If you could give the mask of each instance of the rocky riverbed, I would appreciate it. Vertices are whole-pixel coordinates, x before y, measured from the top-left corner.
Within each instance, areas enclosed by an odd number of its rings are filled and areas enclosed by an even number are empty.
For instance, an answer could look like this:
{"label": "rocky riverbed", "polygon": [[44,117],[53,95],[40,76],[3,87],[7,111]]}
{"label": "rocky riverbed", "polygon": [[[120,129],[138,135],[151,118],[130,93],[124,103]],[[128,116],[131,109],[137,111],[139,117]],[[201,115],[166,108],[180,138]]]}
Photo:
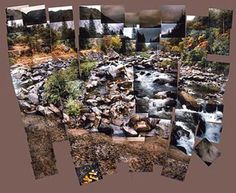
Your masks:
{"label": "rocky riverbed", "polygon": [[[176,107],[177,122],[181,113],[186,114],[197,115],[198,121],[191,122],[182,120],[181,124],[185,122],[188,124],[200,127],[197,133],[198,137],[206,137],[213,142],[219,142],[220,134],[222,127],[223,107],[222,103],[223,99],[224,90],[227,78],[224,74],[217,74],[209,68],[202,69],[197,66],[181,66],[179,82],[177,88],[178,67],[180,64],[180,57],[166,53],[159,53],[159,56],[154,53],[148,58],[144,58],[140,56],[121,57],[117,54],[113,54],[98,63],[85,83],[83,94],[81,97],[83,105],[80,116],[78,119],[79,127],[89,130],[91,132],[100,132],[111,136],[128,137],[136,137],[140,136],[147,137],[159,135],[167,139],[170,135],[173,117],[173,108]],[[11,73],[14,87],[21,109],[27,113],[38,113],[42,115],[55,115],[60,116],[60,109],[52,104],[48,104],[45,98],[45,94],[43,88],[45,81],[54,72],[60,69],[66,69],[70,64],[72,60],[53,60],[31,67],[19,65],[15,65],[11,66]],[[172,64],[162,65],[163,61],[172,61]],[[69,117],[64,113],[64,117],[69,121]],[[199,92],[199,86],[204,87]],[[82,84],[79,80],[77,84]]]}
{"label": "rocky riverbed", "polygon": [[[86,81],[82,81],[78,80],[78,85],[83,85],[83,90],[80,98],[82,105],[80,115],[74,124],[71,118],[64,113],[64,122],[68,123],[68,130],[73,151],[73,159],[78,166],[82,163],[82,159],[79,159],[77,153],[84,140],[84,148],[98,151],[95,147],[102,149],[100,145],[106,143],[108,146],[104,150],[104,156],[115,153],[116,149],[128,148],[126,152],[121,153],[120,157],[114,157],[113,163],[109,162],[112,168],[106,169],[108,162],[101,162],[103,174],[113,173],[117,161],[124,161],[123,158],[130,164],[134,163],[132,171],[151,171],[152,166],[147,166],[147,160],[154,163],[158,160],[158,164],[164,165],[164,154],[168,147],[168,141],[170,137],[170,145],[169,152],[175,152],[172,156],[168,158],[168,163],[177,166],[171,169],[166,168],[162,171],[168,175],[173,175],[176,171],[182,180],[187,170],[189,158],[192,153],[195,142],[195,133],[200,139],[205,137],[212,142],[219,142],[222,128],[223,108],[222,102],[223,100],[224,88],[227,78],[224,74],[217,74],[209,69],[202,70],[197,66],[181,66],[180,57],[166,53],[160,53],[157,55],[153,53],[149,58],[145,58],[138,56],[123,57],[116,54],[97,62],[97,64]],[[17,98],[22,111],[24,114],[23,119],[32,121],[30,125],[25,127],[29,134],[34,121],[46,117],[50,117],[57,120],[61,117],[61,108],[49,103],[45,100],[44,84],[48,77],[58,70],[68,68],[73,60],[65,60],[49,61],[36,66],[28,67],[29,66],[15,65],[11,66],[11,74]],[[147,149],[156,146],[152,142],[163,143],[163,149],[158,153],[159,150],[147,154],[144,161],[140,153],[146,151],[137,149],[141,142],[144,136]],[[60,121],[56,121],[52,126],[47,128],[54,128],[59,137],[55,137],[55,141],[67,138],[64,130],[60,130]],[[113,140],[118,138],[123,139],[137,139],[138,143],[120,140],[125,146],[120,146]],[[87,138],[76,133],[81,130],[86,131]],[[156,155],[160,155],[162,151],[161,159],[156,159]],[[180,74],[178,82],[178,69],[180,65]],[[199,86],[204,85],[203,89],[199,90]],[[127,152],[130,148],[132,149],[128,156]],[[152,162],[148,157],[154,156]],[[171,64],[164,62],[172,60]],[[210,86],[211,92],[206,89]],[[177,159],[182,156],[184,159]],[[50,152],[50,157],[54,157]],[[93,140],[97,141],[95,145]]]}
{"label": "rocky riverbed", "polygon": [[85,84],[85,89],[83,103],[86,110],[80,115],[80,127],[85,128],[92,132],[101,132],[111,136],[129,137],[148,136],[154,136],[158,135],[167,139],[170,134],[173,107],[175,106],[175,100],[177,96],[177,62],[175,68],[168,66],[160,67],[159,63],[164,58],[158,57],[154,53],[148,60],[139,56],[134,56],[99,62],[95,69],[91,73],[89,79]]}
{"label": "rocky riverbed", "polygon": [[[11,67],[11,72],[12,80],[16,95],[20,106],[23,112],[28,113],[38,113],[45,116],[54,115],[54,114],[60,116],[60,110],[52,104],[48,104],[48,103],[45,97],[44,89],[44,85],[47,78],[55,72],[61,69],[65,69],[69,67],[73,59],[66,60],[50,60],[41,64],[32,66],[28,66],[19,64],[13,65]],[[65,117],[69,117],[65,115]]]}
{"label": "rocky riverbed", "polygon": [[[197,65],[191,67],[189,66],[181,66],[180,71],[179,91],[176,109],[176,113],[177,119],[184,115],[188,114],[189,119],[188,118],[188,123],[197,126],[197,137],[202,138],[206,138],[210,141],[215,143],[219,143],[220,139],[220,135],[222,130],[223,108],[224,108],[223,101],[223,96],[225,92],[225,88],[228,77],[228,72],[223,70],[219,71],[214,70],[210,67],[201,67]],[[230,65],[228,64],[220,64],[223,66],[220,68],[225,68],[224,65]]]}

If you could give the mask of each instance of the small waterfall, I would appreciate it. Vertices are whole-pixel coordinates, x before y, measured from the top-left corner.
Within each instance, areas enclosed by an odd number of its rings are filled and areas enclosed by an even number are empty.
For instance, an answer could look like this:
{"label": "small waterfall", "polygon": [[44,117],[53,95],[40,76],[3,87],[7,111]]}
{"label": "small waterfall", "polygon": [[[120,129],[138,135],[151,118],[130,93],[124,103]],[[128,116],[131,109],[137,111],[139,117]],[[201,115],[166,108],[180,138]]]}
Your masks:
{"label": "small waterfall", "polygon": [[180,127],[184,130],[188,132],[189,133],[188,137],[185,133],[185,135],[181,135],[179,139],[178,138],[176,146],[178,147],[178,146],[182,147],[186,150],[186,154],[188,155],[192,155],[192,153],[195,141],[194,137],[195,137],[194,133],[193,132],[186,124],[186,123],[178,121],[176,121],[176,125]]}

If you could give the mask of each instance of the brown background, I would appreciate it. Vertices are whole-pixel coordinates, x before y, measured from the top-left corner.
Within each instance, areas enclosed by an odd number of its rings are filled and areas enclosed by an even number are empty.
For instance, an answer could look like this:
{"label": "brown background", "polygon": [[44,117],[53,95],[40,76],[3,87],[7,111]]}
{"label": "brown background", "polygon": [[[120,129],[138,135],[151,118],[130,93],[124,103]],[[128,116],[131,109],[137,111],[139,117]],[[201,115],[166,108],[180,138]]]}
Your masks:
{"label": "brown background", "polygon": [[[1,130],[0,139],[0,192],[7,193],[21,192],[28,193],[74,193],[78,192],[103,193],[111,192],[116,193],[126,192],[133,193],[151,193],[158,192],[165,193],[182,192],[180,193],[206,192],[211,193],[234,192],[235,188],[235,174],[236,170],[235,166],[236,160],[235,151],[236,140],[235,142],[236,130],[235,126],[236,112],[236,88],[235,84],[236,80],[236,52],[234,53],[236,49],[236,4],[235,0],[147,0],[140,1],[136,0],[117,0],[112,2],[108,0],[40,0],[1,0],[0,7],[0,107],[0,126]],[[153,173],[129,173],[126,165],[120,164],[118,168],[118,174],[107,176],[102,180],[88,185],[80,186],[76,175],[70,154],[70,147],[68,141],[54,144],[54,148],[56,156],[59,174],[38,180],[34,180],[33,171],[31,167],[31,161],[27,143],[26,135],[21,121],[20,112],[12,84],[10,74],[10,69],[8,63],[5,17],[5,13],[4,9],[9,6],[23,5],[26,4],[34,5],[41,4],[46,4],[46,6],[75,5],[75,20],[78,24],[78,5],[89,4],[123,4],[127,11],[137,11],[145,9],[158,9],[160,5],[169,4],[185,4],[187,7],[187,15],[208,15],[208,7],[234,9],[234,16],[232,33],[231,38],[231,55],[228,57],[209,57],[221,61],[231,62],[230,77],[224,98],[225,104],[224,121],[224,126],[221,143],[218,146],[222,154],[209,168],[194,154],[190,164],[188,173],[184,182],[169,179],[160,175],[161,168],[156,167]]]}

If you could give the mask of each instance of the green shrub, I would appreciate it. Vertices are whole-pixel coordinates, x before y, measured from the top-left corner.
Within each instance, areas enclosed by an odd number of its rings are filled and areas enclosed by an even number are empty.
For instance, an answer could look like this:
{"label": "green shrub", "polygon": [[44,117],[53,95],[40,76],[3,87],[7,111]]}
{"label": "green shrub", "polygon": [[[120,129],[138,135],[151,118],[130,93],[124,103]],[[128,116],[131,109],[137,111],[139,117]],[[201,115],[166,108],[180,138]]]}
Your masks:
{"label": "green shrub", "polygon": [[160,67],[165,67],[169,66],[175,68],[177,67],[177,62],[173,60],[164,60],[160,63]]}
{"label": "green shrub", "polygon": [[71,98],[70,97],[66,103],[66,113],[70,116],[76,117],[80,114],[81,104],[75,100]]}
{"label": "green shrub", "polygon": [[79,94],[79,90],[77,87],[75,90],[75,86],[73,81],[77,80],[78,72],[78,67],[74,64],[76,63],[72,63],[71,66],[64,70],[60,70],[56,72],[49,77],[48,78],[44,85],[44,89],[46,98],[49,103],[52,103],[56,105],[62,105],[63,101],[64,100],[68,99],[70,97],[75,97]]}
{"label": "green shrub", "polygon": [[67,82],[67,83],[65,87],[66,92],[67,92],[70,97],[71,98],[75,99],[78,98],[81,93],[80,89],[80,85],[79,81],[78,81],[74,80],[76,81],[71,81]]}
{"label": "green shrub", "polygon": [[144,58],[149,58],[151,55],[146,52],[142,52],[141,51],[140,56]]}
{"label": "green shrub", "polygon": [[81,61],[80,65],[81,75],[83,79],[87,79],[89,76],[92,69],[94,69],[97,63],[98,62],[92,61],[88,61],[84,60],[86,61]]}
{"label": "green shrub", "polygon": [[220,90],[220,88],[212,84],[210,85],[208,85],[197,84],[194,86],[196,91],[200,93],[204,93],[209,94],[209,93],[211,94],[218,93]]}

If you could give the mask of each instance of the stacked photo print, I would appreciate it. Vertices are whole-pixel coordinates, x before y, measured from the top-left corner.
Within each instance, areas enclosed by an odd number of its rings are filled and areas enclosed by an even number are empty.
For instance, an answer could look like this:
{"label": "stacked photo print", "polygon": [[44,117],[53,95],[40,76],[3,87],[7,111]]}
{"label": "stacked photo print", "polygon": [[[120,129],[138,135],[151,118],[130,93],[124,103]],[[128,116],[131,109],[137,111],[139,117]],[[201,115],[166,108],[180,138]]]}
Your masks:
{"label": "stacked photo print", "polygon": [[[64,124],[68,122],[68,115],[71,107],[69,105],[74,99],[68,96],[70,92],[76,94],[79,86],[77,80],[78,69],[77,56],[74,50],[74,43],[68,44],[75,41],[73,27],[69,27],[65,21],[69,20],[73,24],[73,16],[60,12],[61,19],[54,15],[59,11],[68,10],[63,8],[57,9],[49,9],[49,18],[47,18],[47,11],[44,5],[37,5],[33,6],[27,5],[22,6],[10,7],[6,9],[7,21],[7,29],[8,45],[9,61],[12,80],[16,95],[21,111],[22,120],[24,124],[27,135],[34,172],[36,179],[46,176],[53,175],[58,172],[56,166],[56,160],[54,154],[52,143],[68,139],[67,137]],[[72,6],[69,9],[72,13]],[[55,16],[58,20],[56,22]]]}

